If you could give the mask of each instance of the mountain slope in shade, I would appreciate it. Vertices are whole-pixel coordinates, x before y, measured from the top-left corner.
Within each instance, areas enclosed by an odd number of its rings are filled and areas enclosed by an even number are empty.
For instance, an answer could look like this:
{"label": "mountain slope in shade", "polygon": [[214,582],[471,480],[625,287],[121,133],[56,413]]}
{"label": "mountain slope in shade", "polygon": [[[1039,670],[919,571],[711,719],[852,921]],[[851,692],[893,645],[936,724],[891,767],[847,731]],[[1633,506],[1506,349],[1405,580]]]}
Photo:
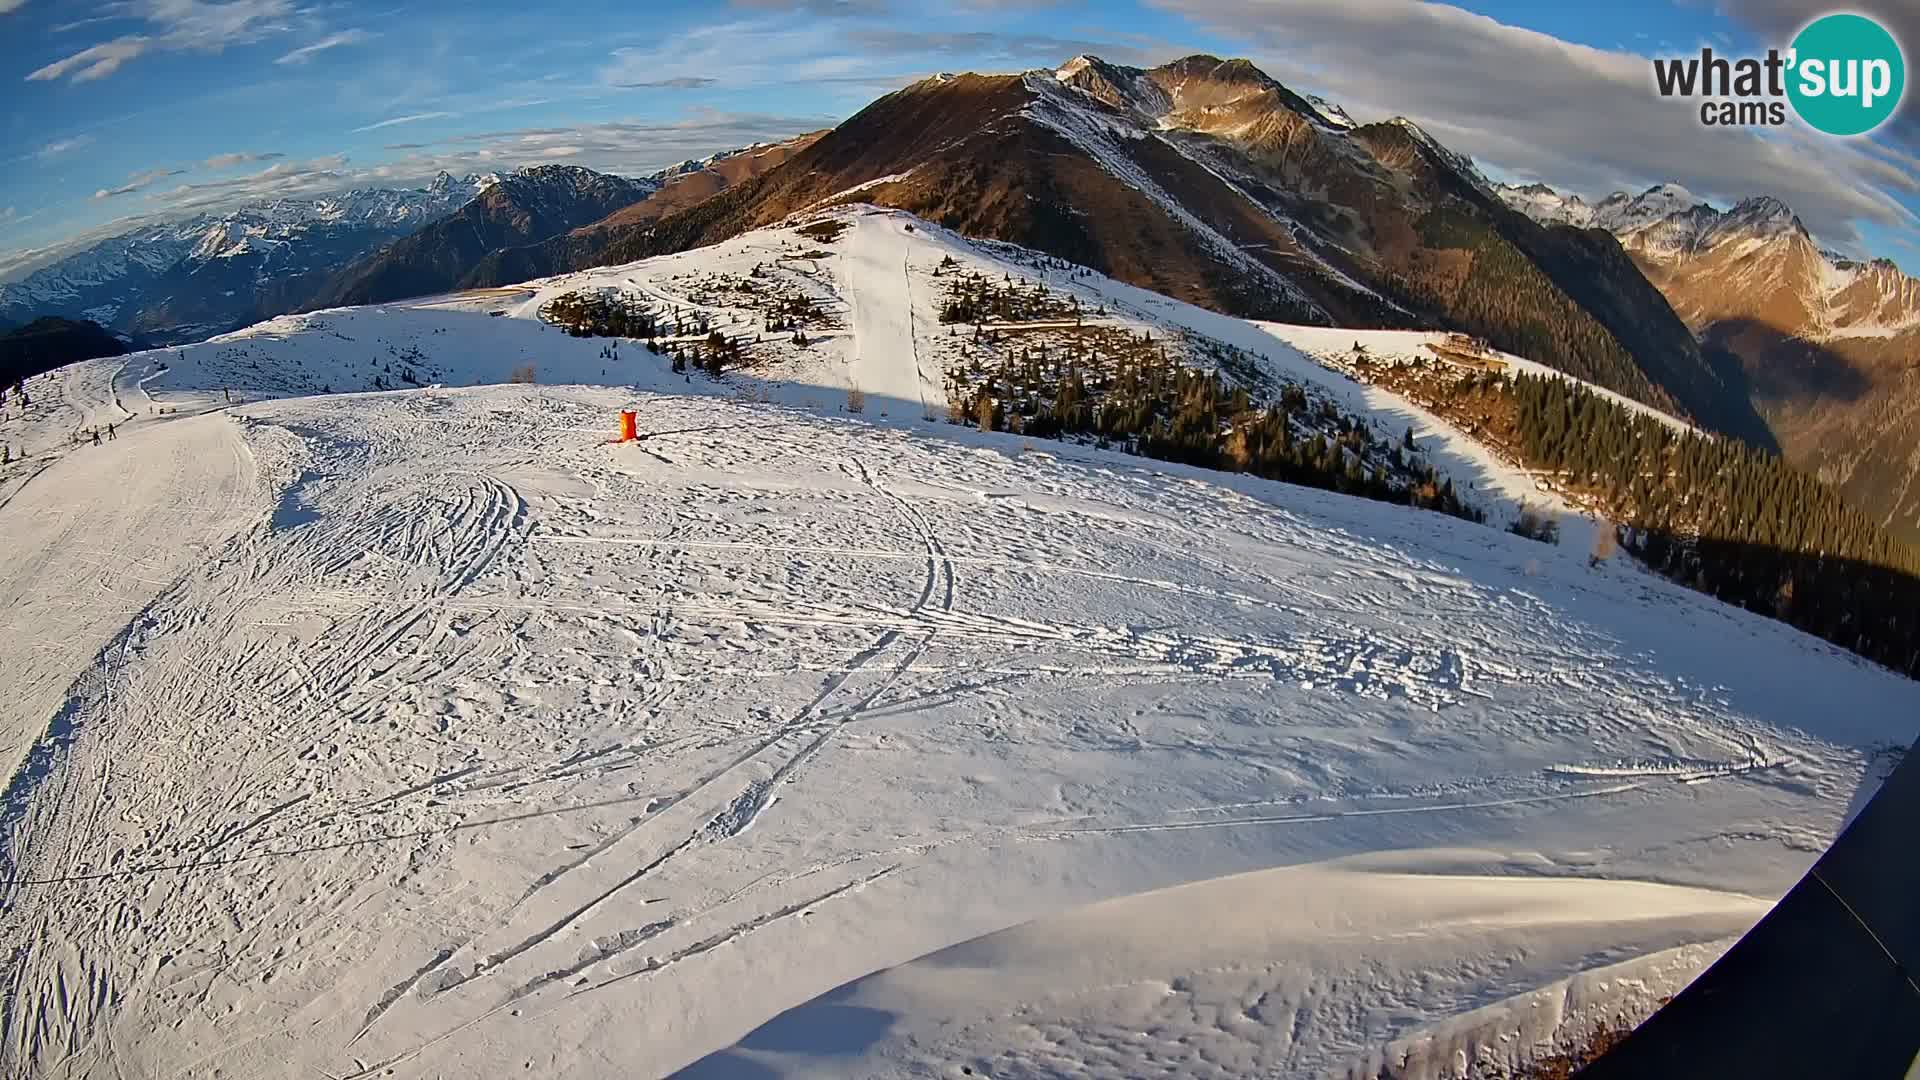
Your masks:
{"label": "mountain slope in shade", "polygon": [[28,324],[0,333],[0,385],[9,386],[18,381],[74,362],[101,357],[122,355],[130,351],[128,345],[96,324],[54,317],[43,317]]}
{"label": "mountain slope in shade", "polygon": [[1739,358],[1756,402],[1789,459],[1838,487],[1849,499],[1908,537],[1920,536],[1920,283],[1887,260],[1854,261],[1821,248],[1788,205],[1768,196],[1749,198],[1723,212],[1695,199],[1660,198],[1664,185],[1635,200],[1618,193],[1601,204],[1622,207],[1615,217],[1596,216],[1594,224],[1614,232],[1639,267],[1708,346]]}
{"label": "mountain slope in shade", "polygon": [[1015,242],[1217,311],[1288,321],[1366,327],[1457,327],[1642,400],[1762,443],[1767,436],[1732,373],[1712,364],[1662,299],[1612,242],[1549,233],[1503,206],[1478,168],[1408,121],[1357,125],[1337,107],[1300,96],[1245,61],[1195,56],[1147,70],[1082,56],[1054,70],[1012,75],[938,75],[881,98],[768,174],[651,224],[609,227],[494,254],[467,279],[469,285],[494,285],[699,246],[849,198],[905,209],[969,235]]}
{"label": "mountain slope in shade", "polygon": [[46,314],[85,319],[161,342],[193,340],[287,310],[328,275],[369,251],[445,216],[492,182],[491,176],[472,176],[459,180],[443,173],[424,189],[362,189],[314,199],[266,201],[219,215],[201,215],[181,221],[146,226],[104,240],[11,284],[0,285],[0,314],[21,321]]}
{"label": "mountain slope in shade", "polygon": [[528,167],[503,176],[455,213],[338,272],[305,307],[309,309],[372,303],[454,289],[487,251],[541,240],[597,220],[646,198],[660,186],[658,180],[617,177],[574,166],[544,165]]}

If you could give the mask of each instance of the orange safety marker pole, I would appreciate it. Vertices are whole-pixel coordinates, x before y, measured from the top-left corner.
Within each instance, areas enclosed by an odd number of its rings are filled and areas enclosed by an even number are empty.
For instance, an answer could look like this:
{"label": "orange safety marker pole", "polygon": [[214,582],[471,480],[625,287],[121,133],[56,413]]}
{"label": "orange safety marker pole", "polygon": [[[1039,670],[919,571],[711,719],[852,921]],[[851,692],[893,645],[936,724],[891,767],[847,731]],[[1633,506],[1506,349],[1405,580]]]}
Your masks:
{"label": "orange safety marker pole", "polygon": [[620,415],[620,442],[637,441],[637,419],[636,412],[632,410],[621,410]]}

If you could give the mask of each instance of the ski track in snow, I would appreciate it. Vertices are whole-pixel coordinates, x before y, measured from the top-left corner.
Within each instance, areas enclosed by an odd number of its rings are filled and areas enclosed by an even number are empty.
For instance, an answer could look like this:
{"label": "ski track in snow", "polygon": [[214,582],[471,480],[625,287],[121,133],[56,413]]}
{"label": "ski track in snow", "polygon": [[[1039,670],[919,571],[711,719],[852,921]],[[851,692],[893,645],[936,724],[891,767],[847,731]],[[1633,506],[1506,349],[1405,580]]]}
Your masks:
{"label": "ski track in snow", "polygon": [[[923,409],[942,384],[920,361],[937,299],[916,280],[946,252],[999,271],[988,255],[927,224],[855,211],[833,257],[852,329],[800,357],[769,403],[732,402],[641,355],[635,388],[496,386],[269,400],[221,411],[224,385],[285,393],[400,325],[449,382],[497,378],[532,354],[549,374],[586,380],[607,361],[522,317],[570,281],[534,284],[512,319],[481,314],[499,296],[296,317],[183,352],[75,366],[34,432],[130,413],[115,443],[48,455],[0,508],[10,698],[1,1070],[10,1075],[561,1075],[659,1075],[729,1045],[775,1014],[875,970],[1078,905],[1243,871],[1409,849],[1475,849],[1453,872],[1645,879],[1769,897],[1789,886],[1832,835],[1875,742],[1910,739],[1916,687],[1794,632],[1637,573],[1430,513],[898,416],[883,423],[830,416],[846,385]],[[1366,979],[1391,998],[1390,1018],[1322,983],[1287,1019],[1242,1026],[1282,1040],[1289,1069],[1328,1069],[1431,1020],[1574,973],[1586,951],[1467,957],[1442,994],[1386,960]],[[1736,901],[1709,923],[1608,925],[1610,957],[1720,939]],[[665,297],[701,257],[746,267],[769,256],[754,242],[607,271]],[[638,401],[647,440],[610,445],[613,412]],[[1122,286],[1066,283],[1118,306],[1147,302]],[[1125,1073],[1125,1055],[1082,1063],[1099,1076]]]}

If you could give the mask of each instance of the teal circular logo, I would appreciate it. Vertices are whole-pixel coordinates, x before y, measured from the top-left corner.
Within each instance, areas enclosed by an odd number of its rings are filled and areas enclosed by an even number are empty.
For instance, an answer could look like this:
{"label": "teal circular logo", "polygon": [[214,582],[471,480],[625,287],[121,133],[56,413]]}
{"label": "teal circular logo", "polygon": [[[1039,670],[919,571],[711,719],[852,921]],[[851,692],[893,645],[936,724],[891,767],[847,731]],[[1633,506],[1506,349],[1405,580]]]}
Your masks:
{"label": "teal circular logo", "polygon": [[1853,136],[1871,132],[1892,116],[1905,91],[1906,62],[1897,40],[1877,22],[1862,15],[1842,13],[1823,16],[1802,29],[1791,44],[1788,96],[1798,115],[1816,130],[1835,136]]}

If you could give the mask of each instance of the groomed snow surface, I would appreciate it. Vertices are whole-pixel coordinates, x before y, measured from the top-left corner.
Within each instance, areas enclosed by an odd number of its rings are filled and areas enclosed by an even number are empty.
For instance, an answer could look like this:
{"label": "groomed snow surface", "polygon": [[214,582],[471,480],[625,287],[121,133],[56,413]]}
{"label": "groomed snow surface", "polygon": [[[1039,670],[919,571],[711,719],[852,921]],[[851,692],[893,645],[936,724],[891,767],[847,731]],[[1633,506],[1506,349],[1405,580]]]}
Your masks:
{"label": "groomed snow surface", "polygon": [[[201,346],[80,365],[59,375],[72,401],[7,420],[6,438],[36,450],[0,504],[0,663],[25,681],[5,699],[9,887],[0,928],[8,983],[0,1072],[24,1076],[717,1076],[1373,1076],[1386,1061],[1426,1077],[1517,1060],[1680,986],[1790,886],[1832,837],[1879,746],[1911,741],[1920,688],[1817,641],[1638,572],[1436,514],[925,419],[941,403],[931,270],[945,254],[996,275],[1024,268],[908,217],[857,211],[825,259],[789,230],[520,290],[286,319]],[[591,283],[681,297],[689,276],[777,261],[846,325],[723,381],[681,376],[630,342],[616,362],[534,319],[541,298]],[[1275,367],[1348,386],[1261,329],[1094,279],[1072,281],[1129,320],[1266,341]],[[428,388],[343,395],[402,353]],[[66,426],[121,416],[117,440],[65,451]],[[1463,437],[1431,419],[1418,437],[1474,476]],[[608,442],[624,407],[638,408],[644,440]],[[532,360],[544,384],[476,386]],[[1405,406],[1365,393],[1380,423],[1405,426]],[[864,416],[837,411],[850,385],[870,392]],[[751,331],[750,314],[715,308],[715,324]]]}

